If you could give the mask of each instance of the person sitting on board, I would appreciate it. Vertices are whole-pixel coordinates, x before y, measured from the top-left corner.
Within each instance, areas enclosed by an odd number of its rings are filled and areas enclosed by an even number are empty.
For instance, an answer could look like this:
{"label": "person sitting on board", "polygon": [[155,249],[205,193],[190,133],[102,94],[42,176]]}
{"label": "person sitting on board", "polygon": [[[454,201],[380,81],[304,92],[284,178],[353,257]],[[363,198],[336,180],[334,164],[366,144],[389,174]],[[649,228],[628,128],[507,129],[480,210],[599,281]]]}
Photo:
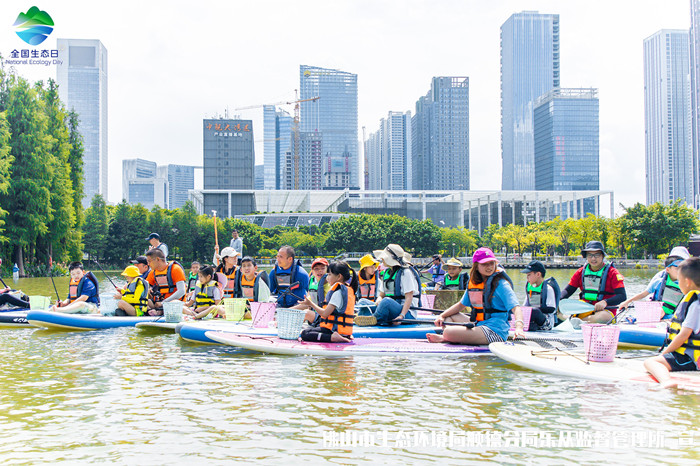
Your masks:
{"label": "person sitting on board", "polygon": [[135,260],[129,261],[136,266],[142,278],[146,279],[151,270],[148,265],[148,261],[146,256],[138,256]]}
{"label": "person sitting on board", "polygon": [[439,289],[443,285],[446,273],[442,263],[442,258],[441,254],[435,254],[432,256],[433,262],[427,272],[429,274],[432,276],[432,281],[428,282],[427,285],[436,289]]}
{"label": "person sitting on board", "polygon": [[190,271],[187,277],[186,294],[188,301],[192,297],[196,286],[196,284],[199,278],[200,263],[197,261],[192,261],[191,264]]}
{"label": "person sitting on board", "polygon": [[57,302],[50,310],[66,313],[96,313],[100,304],[99,295],[99,283],[95,275],[89,271],[85,273],[82,262],[72,262],[69,266],[70,279],[68,296],[66,300]]}
{"label": "person sitting on board", "polygon": [[214,257],[214,263],[216,266],[215,272],[221,273],[228,279],[223,291],[224,293],[224,298],[233,298],[236,284],[236,278],[238,259],[238,255],[239,253],[230,247],[225,247],[221,252],[221,254],[216,253]]}
{"label": "person sitting on board", "polygon": [[116,300],[118,298],[116,316],[146,316],[148,311],[148,298],[150,287],[148,283],[141,275],[138,268],[134,265],[130,265],[124,269],[121,275],[127,277],[129,281],[126,287],[119,289],[114,296]]}
{"label": "person sitting on board", "polygon": [[382,250],[376,250],[372,253],[387,268],[380,273],[379,296],[376,301],[377,307],[374,316],[378,325],[387,325],[400,323],[404,318],[415,319],[417,314],[411,307],[421,307],[421,295],[420,278],[418,273],[411,263],[411,255],[403,250],[399,245],[390,244]]}
{"label": "person sitting on board", "polygon": [[[269,275],[270,288],[270,292],[278,296],[277,301],[278,307],[289,308],[304,300],[309,288],[309,276],[300,261],[296,261],[294,248],[288,245],[284,245],[278,251],[276,258],[276,263]],[[298,283],[293,290],[290,290],[290,285]],[[291,293],[284,293],[289,290]]]}
{"label": "person sitting on board", "polygon": [[378,268],[379,264],[371,254],[367,254],[360,259],[360,270],[358,274],[358,287],[356,295],[356,309],[357,313],[356,317],[355,324],[363,326],[370,325],[376,325],[376,318],[372,315],[376,310],[376,302],[379,296],[379,288],[378,286],[380,281]]}
{"label": "person sitting on board", "polygon": [[[345,261],[339,261],[329,264],[328,281],[331,287],[327,297],[328,303],[324,307],[319,306],[307,295],[302,304],[312,309],[307,311],[306,320],[313,322],[312,326],[303,330],[300,337],[303,341],[324,342],[350,342],[352,338],[354,319],[355,296],[358,288],[358,277]],[[350,284],[346,285],[349,280]]]}
{"label": "person sitting on board", "polygon": [[626,293],[623,275],[610,263],[605,261],[605,252],[603,244],[599,241],[589,241],[581,253],[588,263],[576,271],[561,294],[561,299],[567,299],[580,289],[579,299],[595,306],[591,311],[572,315],[571,318],[577,318],[592,323],[608,323],[614,318],[616,307],[626,299]]}
{"label": "person sitting on board", "polygon": [[[30,308],[29,298],[25,295],[17,290],[12,289],[8,287],[0,290],[0,306],[6,305],[11,306],[17,308]],[[21,295],[17,298],[16,294]]]}
{"label": "person sitting on board", "polygon": [[469,273],[461,273],[464,266],[462,262],[453,257],[448,260],[445,264],[447,272],[444,277],[443,283],[435,288],[439,290],[466,290],[469,279]]}
{"label": "person sitting on board", "polygon": [[162,251],[166,260],[169,253],[168,246],[160,241],[160,235],[157,233],[152,233],[145,239],[149,242],[149,246],[144,253],[146,256],[148,252],[154,249],[158,249]]}
{"label": "person sitting on board", "polygon": [[678,268],[678,283],[684,295],[673,316],[668,331],[666,345],[661,354],[645,361],[644,365],[648,372],[665,388],[677,386],[678,382],[671,379],[670,371],[700,371],[700,258],[693,257],[683,261]]}
{"label": "person sitting on board", "polygon": [[196,284],[193,297],[188,301],[183,309],[183,313],[198,319],[209,317],[213,318],[219,315],[224,315],[223,307],[220,305],[223,297],[221,288],[215,277],[216,273],[212,266],[205,266],[200,269],[198,273],[198,280]]}
{"label": "person sitting on board", "polygon": [[527,281],[525,286],[526,296],[523,306],[531,308],[530,322],[529,331],[535,331],[539,330],[546,331],[551,330],[557,323],[557,318],[556,314],[560,297],[560,289],[558,284],[553,277],[545,279],[546,269],[543,263],[534,259],[520,272],[526,274]]}
{"label": "person sitting on board", "polygon": [[[445,326],[442,334],[427,334],[427,340],[433,343],[443,342],[472,345],[487,345],[493,342],[502,342],[507,340],[509,328],[509,315],[513,314],[515,321],[515,337],[524,337],[524,324],[520,307],[510,279],[503,268],[499,266],[497,259],[490,248],[482,247],[473,252],[472,267],[467,290],[464,294],[462,300],[441,313],[435,320],[435,326],[444,326],[444,322],[474,323],[474,327],[460,326]],[[473,308],[469,317],[460,312],[468,307]]]}
{"label": "person sitting on board", "polygon": [[329,264],[326,258],[317,258],[312,262],[311,269],[311,274],[309,277],[309,294],[311,299],[319,306],[323,307],[326,303],[325,298],[331,286],[327,279],[327,273]]}
{"label": "person sitting on board", "polygon": [[662,302],[662,307],[664,311],[663,319],[670,319],[673,315],[677,307],[684,295],[680,289],[677,276],[678,271],[678,267],[682,261],[690,257],[688,250],[684,247],[674,247],[665,261],[665,269],[658,273],[654,276],[645,290],[620,304],[619,311],[628,307],[630,303],[643,299],[650,295],[652,300]]}
{"label": "person sitting on board", "polygon": [[148,314],[152,316],[163,315],[163,303],[178,300],[183,300],[186,293],[186,276],[183,267],[176,261],[167,262],[163,253],[160,249],[151,249],[146,255],[149,267],[152,269],[146,279],[151,286],[151,298],[148,305],[149,309]]}
{"label": "person sitting on board", "polygon": [[257,264],[254,258],[247,256],[241,259],[239,268],[237,272],[234,294],[234,298],[245,298],[250,302],[267,302],[270,295],[269,286],[269,280],[267,272],[263,271],[258,271]]}

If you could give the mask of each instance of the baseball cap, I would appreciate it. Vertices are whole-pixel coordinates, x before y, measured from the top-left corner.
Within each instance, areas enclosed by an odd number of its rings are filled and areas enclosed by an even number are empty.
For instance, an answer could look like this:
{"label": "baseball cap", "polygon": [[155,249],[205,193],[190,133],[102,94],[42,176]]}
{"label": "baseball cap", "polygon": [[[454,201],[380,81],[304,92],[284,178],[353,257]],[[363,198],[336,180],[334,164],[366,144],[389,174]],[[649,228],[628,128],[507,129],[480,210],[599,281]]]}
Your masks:
{"label": "baseball cap", "polygon": [[543,263],[539,261],[535,260],[534,260],[527,264],[526,268],[522,269],[520,273],[539,272],[544,276],[546,273],[546,269]]}
{"label": "baseball cap", "polygon": [[154,238],[159,240],[160,242],[160,235],[157,233],[151,233],[146,240],[154,239]]}
{"label": "baseball cap", "polygon": [[326,266],[330,265],[329,264],[326,258],[316,258],[312,263],[311,268],[318,264],[322,264]]}
{"label": "baseball cap", "polygon": [[147,256],[138,256],[135,260],[129,261],[133,264],[139,264],[148,265],[148,261],[146,257]]}
{"label": "baseball cap", "polygon": [[484,263],[493,261],[497,260],[494,253],[491,249],[485,247],[481,247],[476,250],[473,255],[472,259],[472,263]]}

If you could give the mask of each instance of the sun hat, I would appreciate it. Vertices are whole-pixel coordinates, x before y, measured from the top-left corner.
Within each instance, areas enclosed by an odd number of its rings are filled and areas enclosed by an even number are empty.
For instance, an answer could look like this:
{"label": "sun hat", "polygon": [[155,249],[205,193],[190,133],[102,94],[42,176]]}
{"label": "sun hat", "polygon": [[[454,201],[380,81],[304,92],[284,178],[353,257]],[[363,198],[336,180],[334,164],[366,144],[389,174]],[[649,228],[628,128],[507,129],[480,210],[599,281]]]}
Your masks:
{"label": "sun hat", "polygon": [[226,247],[221,251],[220,255],[222,259],[226,257],[234,257],[240,254],[237,252],[234,248],[230,247]]}
{"label": "sun hat", "polygon": [[404,251],[399,245],[393,244],[389,244],[382,250],[377,250],[373,251],[373,255],[379,260],[383,261],[388,267],[392,267],[396,266],[407,267],[411,265],[410,263],[412,256]]}
{"label": "sun hat", "polygon": [[315,258],[311,265],[311,268],[318,264],[322,264],[326,266],[327,268],[329,265],[329,263],[327,259],[323,258]]}
{"label": "sun hat", "polygon": [[540,272],[544,277],[546,273],[546,269],[543,263],[539,261],[535,260],[534,260],[527,264],[526,268],[522,269],[521,272],[522,273],[536,272]]}
{"label": "sun hat", "polygon": [[497,261],[495,255],[491,249],[485,247],[481,247],[476,250],[473,255],[472,259],[472,263],[484,263],[488,262]]}
{"label": "sun hat", "polygon": [[690,254],[686,247],[681,246],[677,246],[672,249],[669,255],[669,257],[673,256],[678,257],[684,260],[690,258]]}
{"label": "sun hat", "polygon": [[450,266],[454,266],[462,268],[464,265],[462,262],[457,259],[453,257],[454,258],[450,258],[445,264],[445,266],[449,267]]}
{"label": "sun hat", "polygon": [[375,266],[375,267],[379,265],[379,262],[375,260],[373,256],[371,254],[367,254],[361,258],[359,262],[360,264],[360,270],[371,266]]}
{"label": "sun hat", "polygon": [[586,258],[587,252],[600,251],[605,255],[606,255],[606,253],[603,245],[602,242],[598,241],[589,241],[582,250],[582,257]]}
{"label": "sun hat", "polygon": [[138,269],[135,265],[129,265],[131,266],[127,266],[121,274],[123,276],[129,277],[131,278],[136,277],[141,275],[140,271]]}

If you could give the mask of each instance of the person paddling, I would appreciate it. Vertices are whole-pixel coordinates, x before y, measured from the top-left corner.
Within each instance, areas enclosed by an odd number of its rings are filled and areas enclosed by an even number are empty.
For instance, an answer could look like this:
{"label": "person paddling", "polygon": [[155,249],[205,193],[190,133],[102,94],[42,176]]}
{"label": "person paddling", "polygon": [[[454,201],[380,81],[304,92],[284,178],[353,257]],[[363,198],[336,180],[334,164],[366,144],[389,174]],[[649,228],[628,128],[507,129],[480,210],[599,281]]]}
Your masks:
{"label": "person paddling", "polygon": [[[301,332],[300,338],[304,341],[325,342],[351,342],[354,321],[355,295],[357,291],[358,283],[357,275],[344,260],[329,264],[328,280],[331,286],[328,296],[328,304],[323,307],[316,305],[307,294],[302,304],[313,310],[308,311],[305,319],[312,322],[312,327],[305,329]],[[350,284],[346,285],[349,280]]]}
{"label": "person paddling", "polygon": [[[453,305],[438,316],[435,320],[435,326],[443,326],[443,322],[470,322],[476,325],[472,328],[453,326],[445,327],[442,334],[427,334],[427,340],[433,343],[443,342],[473,345],[486,345],[493,342],[502,342],[507,340],[509,328],[509,315],[513,314],[515,321],[515,337],[524,337],[524,324],[520,307],[510,279],[504,269],[500,267],[494,253],[488,248],[482,247],[475,251],[472,258],[472,266],[468,288],[461,301]],[[462,313],[468,307],[473,308],[469,317]]]}
{"label": "person paddling", "polygon": [[626,299],[626,291],[622,274],[609,263],[605,261],[605,252],[603,244],[599,241],[589,241],[581,253],[588,263],[576,271],[561,295],[562,300],[571,297],[579,288],[581,291],[578,297],[582,300],[595,306],[592,311],[571,316],[592,323],[609,323],[616,313],[615,309]]}
{"label": "person paddling", "polygon": [[213,263],[218,264],[215,270],[215,272],[223,274],[227,279],[227,282],[224,288],[224,298],[232,298],[234,295],[236,284],[237,267],[238,261],[238,252],[230,247],[226,247],[222,250],[220,255],[216,254]]}
{"label": "person paddling", "polygon": [[57,302],[50,310],[68,313],[96,313],[100,304],[99,295],[99,283],[95,275],[91,272],[85,272],[81,262],[72,262],[69,266],[70,279],[68,296],[66,300]]}

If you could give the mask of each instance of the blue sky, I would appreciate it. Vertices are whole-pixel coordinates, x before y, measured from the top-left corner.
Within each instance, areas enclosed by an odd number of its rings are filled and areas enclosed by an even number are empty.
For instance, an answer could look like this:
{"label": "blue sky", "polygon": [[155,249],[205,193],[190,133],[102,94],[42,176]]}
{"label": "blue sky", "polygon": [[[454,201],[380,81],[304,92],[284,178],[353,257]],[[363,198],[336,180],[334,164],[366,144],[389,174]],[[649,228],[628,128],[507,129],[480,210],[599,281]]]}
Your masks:
{"label": "blue sky", "polygon": [[[662,29],[685,29],[689,28],[689,0],[488,1],[465,0],[353,1],[189,1],[151,2],[25,1],[7,0],[0,2],[0,52],[5,58],[13,48],[26,47],[11,27],[18,14],[35,5],[51,14],[56,27],[43,46],[55,47],[56,38],[100,39],[109,52],[109,138],[110,176],[109,201],[118,202],[121,194],[121,159],[140,157],[163,163],[202,164],[202,119],[239,107],[293,99],[300,63],[335,68],[358,74],[360,128],[366,126],[368,134],[378,129],[379,119],[391,111],[413,111],[416,99],[427,92],[432,75],[470,76],[470,144],[472,189],[500,189],[500,101],[499,34],[501,24],[513,13],[526,10],[560,14],[562,87],[599,87],[600,107],[601,189],[614,189],[616,203],[644,202],[643,39]],[[17,66],[19,73],[33,80],[55,77],[55,67]],[[262,140],[262,109],[239,112],[254,121],[255,140]],[[256,144],[257,163],[262,163],[262,142]]]}

